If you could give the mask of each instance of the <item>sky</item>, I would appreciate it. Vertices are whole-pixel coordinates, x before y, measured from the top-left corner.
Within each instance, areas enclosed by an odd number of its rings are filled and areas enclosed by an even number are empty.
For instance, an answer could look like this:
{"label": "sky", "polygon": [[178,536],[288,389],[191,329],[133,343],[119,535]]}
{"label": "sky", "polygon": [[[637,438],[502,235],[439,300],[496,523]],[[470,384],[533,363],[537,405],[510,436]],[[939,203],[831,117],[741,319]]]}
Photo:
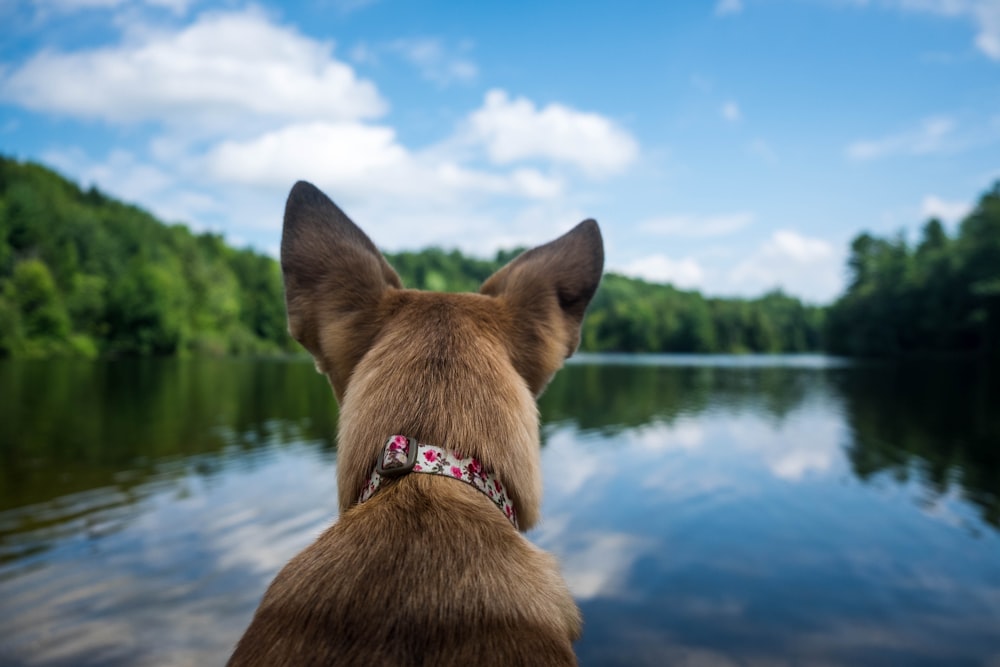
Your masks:
{"label": "sky", "polygon": [[288,3],[203,0],[0,0],[0,154],[48,164],[69,178],[146,208],[161,219],[223,234],[230,243],[277,255],[285,196],[296,179],[320,186],[382,248],[389,251],[437,246],[489,258],[497,250],[546,242],[589,216],[602,224],[609,270],[719,296],[755,297],[777,287],[813,303],[827,303],[843,291],[848,243],[861,231],[918,239],[923,222],[937,216],[951,230],[1000,175],[1000,0],[719,0],[655,2],[424,2],[416,0],[303,0]]}

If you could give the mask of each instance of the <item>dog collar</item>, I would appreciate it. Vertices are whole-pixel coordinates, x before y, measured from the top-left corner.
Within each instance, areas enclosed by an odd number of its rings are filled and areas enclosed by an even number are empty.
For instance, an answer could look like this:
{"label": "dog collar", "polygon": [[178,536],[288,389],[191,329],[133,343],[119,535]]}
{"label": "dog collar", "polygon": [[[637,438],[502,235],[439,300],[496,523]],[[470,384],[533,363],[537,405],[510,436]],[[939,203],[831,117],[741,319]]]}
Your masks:
{"label": "dog collar", "polygon": [[504,514],[517,529],[518,524],[514,507],[504,487],[493,473],[485,471],[478,460],[437,446],[419,443],[413,438],[401,435],[393,435],[387,439],[375,468],[359,497],[358,503],[366,501],[380,488],[384,479],[398,477],[412,472],[439,475],[466,482],[487,496]]}

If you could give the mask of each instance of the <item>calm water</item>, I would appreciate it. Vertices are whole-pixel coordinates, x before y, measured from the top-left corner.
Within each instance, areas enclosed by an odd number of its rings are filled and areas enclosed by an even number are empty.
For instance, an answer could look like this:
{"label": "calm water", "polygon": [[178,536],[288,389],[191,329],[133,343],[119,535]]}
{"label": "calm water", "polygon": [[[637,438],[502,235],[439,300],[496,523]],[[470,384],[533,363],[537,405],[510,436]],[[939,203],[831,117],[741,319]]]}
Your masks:
{"label": "calm water", "polygon": [[[1000,665],[1000,377],[970,368],[849,367],[818,358],[590,357],[564,369],[542,399],[546,519],[529,537],[558,556],[586,619],[585,635],[577,647],[583,665]],[[328,386],[306,361],[189,360],[103,363],[0,363],[0,665],[209,665],[223,663],[274,573],[335,518],[336,411]]]}

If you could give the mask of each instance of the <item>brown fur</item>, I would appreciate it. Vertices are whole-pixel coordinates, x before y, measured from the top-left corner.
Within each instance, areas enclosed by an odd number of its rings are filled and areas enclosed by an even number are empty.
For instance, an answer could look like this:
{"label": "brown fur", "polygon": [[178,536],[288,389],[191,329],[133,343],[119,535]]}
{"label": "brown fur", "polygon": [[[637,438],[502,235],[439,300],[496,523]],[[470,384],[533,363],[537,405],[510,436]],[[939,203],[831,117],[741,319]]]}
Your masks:
{"label": "brown fur", "polygon": [[229,665],[575,665],[572,642],[580,636],[581,618],[553,558],[522,537],[488,498],[468,485],[436,476],[411,474],[389,482],[364,505],[355,503],[387,436],[399,433],[476,457],[506,484],[524,530],[538,522],[541,499],[537,396],[577,345],[583,314],[598,284],[603,265],[603,247],[597,223],[588,220],[553,242],[523,253],[484,283],[479,294],[437,294],[403,289],[399,278],[365,234],[313,185],[299,182],[288,197],[281,250],[290,333],[310,351],[341,404],[338,443],[339,520],[276,575]]}

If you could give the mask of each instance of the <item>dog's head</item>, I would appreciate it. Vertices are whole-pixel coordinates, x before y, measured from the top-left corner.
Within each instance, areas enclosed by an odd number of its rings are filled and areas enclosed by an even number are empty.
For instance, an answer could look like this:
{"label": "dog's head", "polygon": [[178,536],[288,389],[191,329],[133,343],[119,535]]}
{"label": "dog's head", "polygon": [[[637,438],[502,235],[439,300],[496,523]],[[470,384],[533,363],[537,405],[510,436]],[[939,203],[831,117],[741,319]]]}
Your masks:
{"label": "dog's head", "polygon": [[[523,441],[527,421],[538,427],[533,401],[578,345],[584,313],[599,283],[603,266],[603,243],[597,223],[589,219],[552,242],[524,252],[485,281],[478,294],[438,294],[404,289],[399,277],[371,241],[329,198],[312,185],[301,181],[292,188],[286,207],[281,252],[290,334],[312,354],[319,370],[327,376],[341,405],[341,447],[353,423],[363,421],[376,445],[394,432],[472,452],[467,443],[473,432],[495,431],[498,437]],[[355,464],[340,450],[341,506],[370,470],[372,452],[368,452]],[[475,452],[500,471],[505,465],[495,452]],[[535,513],[529,508],[518,508],[524,520]],[[522,488],[521,497],[536,495]]]}

